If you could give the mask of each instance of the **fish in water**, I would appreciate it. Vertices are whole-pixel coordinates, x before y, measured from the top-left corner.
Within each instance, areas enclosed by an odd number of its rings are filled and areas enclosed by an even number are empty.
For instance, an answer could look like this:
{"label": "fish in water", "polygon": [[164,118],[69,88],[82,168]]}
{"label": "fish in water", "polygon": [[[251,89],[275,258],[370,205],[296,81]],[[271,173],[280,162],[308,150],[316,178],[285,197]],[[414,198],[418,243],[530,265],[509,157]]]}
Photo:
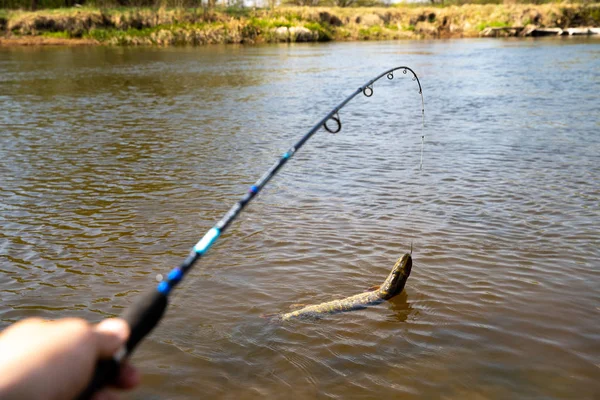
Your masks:
{"label": "fish in water", "polygon": [[364,308],[368,306],[378,304],[395,296],[401,293],[410,274],[412,266],[412,260],[411,255],[407,253],[397,261],[388,277],[378,289],[370,292],[361,293],[344,299],[327,302],[316,305],[307,306],[295,311],[279,315],[279,318],[284,321],[294,318],[313,317],[317,317],[323,314],[328,314],[355,310]]}

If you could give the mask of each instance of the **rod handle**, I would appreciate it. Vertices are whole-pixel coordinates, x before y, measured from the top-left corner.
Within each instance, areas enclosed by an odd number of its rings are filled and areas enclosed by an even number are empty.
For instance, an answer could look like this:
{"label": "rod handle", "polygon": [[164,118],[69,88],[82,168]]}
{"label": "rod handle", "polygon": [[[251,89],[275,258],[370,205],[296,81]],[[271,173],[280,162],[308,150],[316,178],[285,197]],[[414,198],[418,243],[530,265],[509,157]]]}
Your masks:
{"label": "rod handle", "polygon": [[119,375],[120,363],[115,359],[104,359],[98,361],[92,379],[86,388],[81,392],[77,398],[77,400],[90,400],[95,393],[108,384],[115,381]]}
{"label": "rod handle", "polygon": [[129,307],[125,310],[121,317],[128,323],[131,331],[129,338],[126,344],[127,355],[131,354],[137,345],[158,323],[162,317],[168,305],[168,299],[165,293],[160,292],[154,288],[138,297],[138,299]]}
{"label": "rod handle", "polygon": [[141,295],[137,299],[121,316],[128,324],[130,328],[130,335],[124,347],[110,359],[99,360],[97,364],[92,378],[90,382],[83,392],[77,398],[77,400],[86,400],[91,398],[94,393],[102,389],[103,387],[114,383],[119,375],[120,364],[122,359],[132,354],[133,350],[145,336],[151,332],[161,319],[167,307],[168,303],[167,296],[155,289]]}

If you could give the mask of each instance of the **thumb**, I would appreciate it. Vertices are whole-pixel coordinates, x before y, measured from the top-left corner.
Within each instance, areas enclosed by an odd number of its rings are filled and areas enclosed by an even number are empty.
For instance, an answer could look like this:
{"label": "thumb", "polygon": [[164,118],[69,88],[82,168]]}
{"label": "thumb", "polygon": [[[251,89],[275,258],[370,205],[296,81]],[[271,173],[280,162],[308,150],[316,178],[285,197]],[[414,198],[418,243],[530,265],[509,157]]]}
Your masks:
{"label": "thumb", "polygon": [[130,333],[130,329],[127,323],[123,319],[115,318],[104,320],[94,327],[94,332],[96,339],[98,357],[103,358],[107,358],[112,356],[126,341]]}

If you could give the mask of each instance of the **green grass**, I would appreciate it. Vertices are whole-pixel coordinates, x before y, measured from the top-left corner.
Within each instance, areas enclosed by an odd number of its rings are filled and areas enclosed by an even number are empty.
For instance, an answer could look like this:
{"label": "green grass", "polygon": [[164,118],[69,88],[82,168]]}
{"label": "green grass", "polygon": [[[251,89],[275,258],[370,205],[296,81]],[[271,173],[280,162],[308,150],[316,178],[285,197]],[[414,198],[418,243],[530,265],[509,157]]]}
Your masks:
{"label": "green grass", "polygon": [[113,38],[123,34],[124,32],[113,29],[91,29],[88,33],[84,34],[84,38],[88,39],[92,39],[96,40],[100,42],[105,42]]}
{"label": "green grass", "polygon": [[289,28],[293,26],[292,23],[285,21],[286,22],[280,21],[273,21],[272,23],[272,27],[276,28],[281,27],[285,27]]}
{"label": "green grass", "polygon": [[298,22],[302,21],[302,17],[300,14],[291,12],[293,13],[286,13],[284,16],[288,21],[293,22]]}
{"label": "green grass", "polygon": [[243,17],[246,18],[250,17],[252,10],[250,7],[246,7],[230,6],[221,11],[225,14],[239,19]]}
{"label": "green grass", "polygon": [[368,28],[363,28],[359,30],[358,35],[359,39],[363,40],[376,39],[382,37],[384,33],[382,27],[378,25],[374,25]]}
{"label": "green grass", "polygon": [[501,21],[493,21],[491,22],[484,22],[477,25],[476,28],[478,31],[482,31],[488,27],[497,28],[512,26],[509,23]]}
{"label": "green grass", "polygon": [[110,28],[92,29],[82,37],[89,39],[93,39],[102,42],[107,42],[114,39],[121,41],[127,37],[132,38],[148,38],[152,36],[152,34],[162,30],[172,31],[181,30],[203,30],[211,26],[217,27],[222,25],[218,23],[209,24],[207,23],[183,24],[159,25],[154,27],[138,29],[130,28],[126,30],[121,30]]}
{"label": "green grass", "polygon": [[327,24],[315,22],[307,22],[303,24],[305,28],[318,33],[318,41],[323,42],[330,41],[334,39],[334,35],[331,29]]}
{"label": "green grass", "polygon": [[289,28],[295,25],[292,22],[278,19],[276,20],[260,18],[253,17],[248,20],[247,28],[246,26],[245,30],[254,32],[257,34],[263,33],[275,28],[284,27]]}
{"label": "green grass", "polygon": [[44,32],[40,35],[43,37],[51,38],[64,39],[69,39],[73,37],[67,32],[65,31],[60,31],[58,32]]}
{"label": "green grass", "polygon": [[594,22],[595,24],[599,24],[600,22],[600,8],[592,8],[588,9],[588,18]]}

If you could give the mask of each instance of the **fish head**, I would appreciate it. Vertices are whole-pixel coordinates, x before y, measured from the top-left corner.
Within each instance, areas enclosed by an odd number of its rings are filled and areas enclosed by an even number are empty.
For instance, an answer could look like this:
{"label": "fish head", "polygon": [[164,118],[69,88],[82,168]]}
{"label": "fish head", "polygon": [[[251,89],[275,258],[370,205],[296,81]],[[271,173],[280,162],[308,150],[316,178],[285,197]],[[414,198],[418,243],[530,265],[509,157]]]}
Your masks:
{"label": "fish head", "polygon": [[412,259],[411,255],[407,253],[400,258],[395,264],[392,270],[387,278],[381,286],[380,291],[381,296],[385,299],[388,299],[400,293],[401,293],[410,274],[412,266]]}

